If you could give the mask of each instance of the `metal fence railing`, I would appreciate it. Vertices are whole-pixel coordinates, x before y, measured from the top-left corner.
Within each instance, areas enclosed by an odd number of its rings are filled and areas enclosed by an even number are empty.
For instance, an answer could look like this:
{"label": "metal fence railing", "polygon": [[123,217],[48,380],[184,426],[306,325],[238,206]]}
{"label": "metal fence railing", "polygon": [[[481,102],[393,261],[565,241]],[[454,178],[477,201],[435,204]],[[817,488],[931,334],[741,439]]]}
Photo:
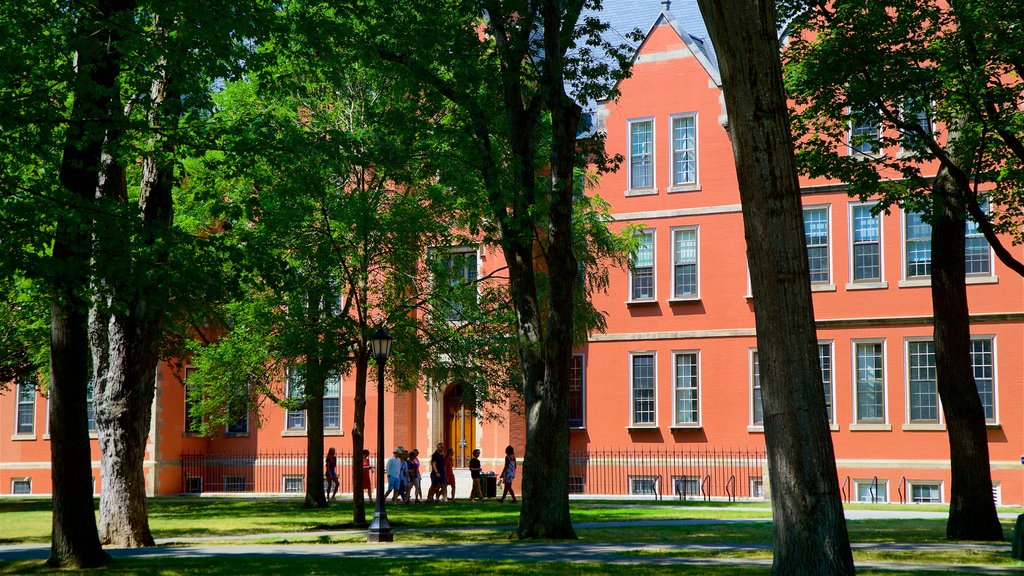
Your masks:
{"label": "metal fence railing", "polygon": [[689,449],[635,448],[621,449],[592,449],[570,452],[569,465],[569,494],[608,495],[634,495],[649,496],[659,499],[667,497],[685,500],[712,499],[763,498],[763,471],[765,460],[763,449]]}
{"label": "metal fence railing", "polygon": [[[306,452],[240,452],[219,454],[187,453],[181,454],[182,492],[188,494],[236,492],[255,493],[305,493]],[[337,453],[340,492],[352,492],[351,454]]]}
{"label": "metal fence railing", "polygon": [[[592,449],[569,452],[569,494],[604,496],[628,495],[693,500],[764,498],[764,448],[738,450],[710,448],[675,449],[634,447],[622,449]],[[189,494],[239,492],[248,493],[305,493],[306,456],[304,452],[252,452],[218,454],[186,453],[181,455],[182,492]],[[350,454],[338,453],[339,492],[352,492]]]}

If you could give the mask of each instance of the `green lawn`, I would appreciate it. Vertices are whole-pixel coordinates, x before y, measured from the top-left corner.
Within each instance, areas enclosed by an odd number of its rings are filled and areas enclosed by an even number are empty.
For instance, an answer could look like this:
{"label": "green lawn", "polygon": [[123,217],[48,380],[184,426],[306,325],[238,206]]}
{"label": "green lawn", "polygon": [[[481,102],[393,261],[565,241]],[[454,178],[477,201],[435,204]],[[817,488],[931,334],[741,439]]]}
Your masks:
{"label": "green lawn", "polygon": [[[277,537],[271,534],[351,530],[351,506],[342,502],[320,510],[302,510],[301,501],[198,498],[157,498],[150,501],[150,524],[156,539],[170,538],[182,543],[199,536],[232,536],[219,544],[242,543],[278,547],[301,543],[341,544],[366,542],[363,533]],[[513,572],[520,574],[607,574],[637,576],[664,573],[664,566],[543,562],[472,562],[459,560],[320,558],[300,556],[284,558],[247,557],[119,559],[101,572],[115,574],[308,574],[364,573],[397,574],[495,574]],[[396,540],[409,544],[438,543],[507,543],[510,547],[522,544],[508,541],[508,527],[516,524],[520,507],[508,504],[459,502],[454,504],[389,506],[389,517],[396,532]],[[576,528],[582,543],[770,544],[773,533],[769,522],[752,521],[698,525]],[[572,502],[573,523],[632,520],[689,519],[739,519],[762,520],[770,517],[770,511],[764,503],[686,503],[685,507],[672,502]],[[944,542],[945,519],[927,520],[861,520],[848,522],[851,541],[867,543],[913,543]],[[46,543],[50,534],[49,500],[0,500],[0,543]],[[1024,567],[1024,563],[1011,561],[1005,551],[969,550],[914,552],[857,550],[854,557],[859,561],[956,563]],[[670,556],[693,559],[710,558],[770,558],[769,549],[643,551],[636,560]],[[671,571],[683,574],[764,574],[765,569],[731,566],[673,566]],[[40,562],[0,562],[0,573],[31,574],[47,572]],[[884,506],[884,510],[922,510],[917,506]],[[1012,535],[1012,522],[1003,522],[1006,536]],[[241,536],[261,534],[268,536],[243,540]]]}

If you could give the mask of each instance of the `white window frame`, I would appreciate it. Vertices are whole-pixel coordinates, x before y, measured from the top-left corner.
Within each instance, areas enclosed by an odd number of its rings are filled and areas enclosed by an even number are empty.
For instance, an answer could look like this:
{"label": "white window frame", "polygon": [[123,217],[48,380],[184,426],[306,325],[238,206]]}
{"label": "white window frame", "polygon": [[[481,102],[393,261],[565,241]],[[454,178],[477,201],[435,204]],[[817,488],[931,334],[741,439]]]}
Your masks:
{"label": "white window frame", "polygon": [[[935,134],[934,103],[931,99],[928,99],[928,109],[924,119],[927,124],[927,130],[929,134]],[[906,147],[907,139],[907,134],[901,131],[899,140],[900,144],[899,153],[902,156],[908,156],[916,152]],[[899,107],[899,114],[901,121],[907,122],[907,118],[905,117],[908,101],[903,101]],[[917,125],[922,125],[919,112],[914,114],[914,120]]]}
{"label": "white window frame", "polygon": [[326,421],[326,408],[322,404],[322,412],[324,419],[324,435],[341,435],[343,432],[343,379],[341,375],[333,372],[325,377],[324,386],[324,396],[323,401],[325,402],[329,399],[334,399],[334,396],[328,396],[328,382],[332,379],[336,379],[338,384],[338,392],[336,397],[338,404],[338,426],[334,427],[327,426]]}
{"label": "white window frame", "polygon": [[[888,393],[889,379],[887,373],[888,356],[886,339],[882,338],[851,339],[851,365],[852,419],[851,430],[864,429],[877,429],[881,427],[890,430]],[[876,344],[881,345],[882,383],[882,420],[862,420],[859,413],[858,390],[858,367],[857,346],[862,345],[871,345]]]}
{"label": "white window frame", "polygon": [[878,263],[879,271],[878,278],[864,279],[855,279],[855,258],[854,254],[855,220],[854,214],[855,208],[866,207],[872,207],[878,204],[877,202],[850,202],[848,206],[848,263],[848,272],[849,282],[846,289],[871,288],[886,288],[885,271],[884,238],[884,227],[882,223],[882,213],[875,215],[878,231]]}
{"label": "white window frame", "polygon": [[[628,475],[628,486],[630,495],[637,495],[650,496],[659,494],[658,476],[654,475]],[[648,481],[652,483],[652,492],[640,491],[635,490],[635,483],[640,482],[648,482]]]}
{"label": "white window frame", "polygon": [[[282,474],[282,488],[281,492],[285,494],[300,494],[304,492],[304,474]],[[297,481],[299,482],[299,490],[287,490],[289,480],[290,481]]]}
{"label": "white window frame", "polygon": [[864,144],[854,144],[853,141],[855,129],[858,125],[853,115],[853,111],[851,109],[847,129],[847,138],[846,142],[850,156],[859,157],[880,157],[883,151],[881,139],[882,135],[882,125],[881,118],[876,117],[874,121],[875,131],[875,149],[867,151],[861,151],[856,147]]}
{"label": "white window frame", "polygon": [[[914,504],[924,504],[945,503],[946,501],[944,494],[944,483],[940,480],[907,480],[907,503]],[[931,486],[934,485],[938,487],[938,496],[939,498],[937,502],[915,502],[913,495],[913,488],[917,486]]]}
{"label": "white window frame", "polygon": [[[687,499],[696,497],[699,498],[703,496],[702,485],[702,478],[698,475],[687,475],[672,475],[670,478],[670,483],[669,487],[672,491],[672,495]],[[685,488],[688,483],[691,487],[695,485],[696,490],[691,491]],[[679,490],[680,486],[684,490]]]}
{"label": "white window frame", "polygon": [[[889,503],[889,483],[888,479],[878,478],[878,490],[875,496],[875,503]],[[871,499],[865,500],[860,500],[860,487],[863,486],[871,487],[874,483],[874,479],[855,479],[853,488],[854,492],[854,501],[860,503],[872,503]]]}
{"label": "white window frame", "polygon": [[650,234],[651,240],[651,296],[643,298],[634,298],[634,272],[635,262],[631,262],[628,271],[628,303],[640,303],[653,302],[657,301],[657,230],[654,228],[646,228],[637,231],[637,235],[643,235]]}
{"label": "white window frame", "polygon": [[[763,431],[764,421],[763,398],[763,391],[762,382],[760,376],[760,362],[757,347],[750,347],[748,350],[748,381],[747,386],[749,402],[748,419],[749,422],[748,431]],[[755,389],[759,391],[761,402],[761,422],[755,420],[756,407],[755,394]],[[755,372],[755,362],[757,366],[757,370]]]}
{"label": "white window frame", "polygon": [[[928,260],[929,274],[925,275],[910,275],[910,268],[909,253],[908,244],[909,240],[908,231],[908,215],[917,213],[905,208],[900,210],[901,216],[900,224],[901,226],[901,245],[902,277],[904,281],[926,281],[930,280],[931,274],[932,259]],[[930,223],[921,222],[929,228],[928,245],[929,249],[929,253],[931,253]]]}
{"label": "white window frame", "polygon": [[[36,433],[36,410],[38,402],[37,397],[39,396],[38,385],[31,375],[23,375],[16,378],[16,392],[14,400],[14,436],[23,438],[30,437],[34,438]],[[30,429],[23,430],[21,426],[21,416],[24,407],[31,417]],[[27,385],[32,385],[31,402],[22,402],[23,388]]]}
{"label": "white window frame", "polygon": [[[308,415],[305,409],[297,410],[286,409],[284,412],[284,432],[287,433],[300,435],[306,433],[308,425]],[[289,366],[286,368],[285,381],[285,398],[293,398],[292,381],[292,372],[299,369],[295,366]],[[293,413],[297,415],[302,413],[302,426],[291,426],[291,416]]]}
{"label": "white window frame", "polygon": [[[629,361],[628,366],[629,376],[629,416],[630,428],[657,428],[659,411],[658,400],[658,355],[656,351],[652,350],[644,350],[640,351],[630,351],[628,357]],[[634,358],[641,356],[650,356],[652,359],[653,383],[653,422],[636,423],[635,419],[636,414],[635,401],[635,383]]]}
{"label": "white window frame", "polygon": [[[984,235],[979,231],[973,234],[968,234],[968,227],[973,226],[977,227],[977,224],[972,217],[968,216],[965,223],[965,272],[968,279],[973,278],[986,278],[995,276],[993,261],[993,252],[992,247],[984,237]],[[966,271],[966,257],[967,259],[966,246],[967,242],[972,238],[980,238],[983,240],[986,247],[987,264],[988,272],[972,272]],[[990,205],[987,199],[980,199],[981,209],[987,214],[990,212]]]}
{"label": "white window frame", "polygon": [[[819,352],[818,356],[819,360],[819,369],[821,362],[821,347],[824,346],[828,347],[830,364],[829,369],[830,381],[828,382],[830,393],[831,415],[826,412],[830,426],[834,427],[837,422],[836,397],[836,369],[834,340],[818,340]],[[824,373],[822,375],[824,380]]]}
{"label": "white window frame", "polygon": [[937,375],[934,383],[935,389],[935,401],[936,419],[914,419],[912,415],[911,372],[911,353],[910,349],[912,344],[933,343],[933,363],[936,362],[933,337],[905,337],[903,350],[904,356],[904,389],[905,411],[905,421],[908,425],[941,426],[943,421],[942,407],[938,392]]}
{"label": "white window frame", "polygon": [[[701,360],[701,351],[698,349],[685,349],[683,350],[673,350],[672,355],[672,381],[673,403],[673,428],[702,428],[702,404],[703,396],[701,388],[702,373]],[[694,363],[696,383],[695,389],[696,397],[696,417],[694,422],[681,422],[678,420],[679,412],[678,408],[680,388],[679,385],[678,362],[678,357],[693,355],[696,362]]]}
{"label": "white window frame", "polygon": [[[996,426],[1000,424],[999,411],[999,391],[997,338],[995,334],[979,334],[971,336],[972,347],[974,341],[989,340],[991,348],[992,372],[992,401],[993,417],[991,420],[986,418],[986,424],[990,426]],[[973,358],[972,358],[972,371],[974,367]]]}
{"label": "white window frame", "polygon": [[[699,170],[699,139],[698,112],[677,113],[669,115],[669,128],[668,132],[670,164],[669,175],[669,191],[689,191],[699,189],[700,185]],[[675,146],[675,124],[677,120],[686,118],[692,119],[693,125],[693,181],[677,182],[675,169],[677,150]]]}
{"label": "white window frame", "polygon": [[[803,205],[802,212],[802,217],[809,211],[817,211],[824,210],[826,215],[827,239],[826,238],[825,250],[827,262],[827,279],[823,281],[819,281],[811,280],[812,289],[824,289],[833,287],[833,257],[832,253],[833,241],[832,208],[831,204]],[[804,224],[805,236],[805,247],[810,248],[806,235],[806,224]],[[808,267],[810,272],[810,261],[808,257]],[[804,218],[803,222],[807,222]]]}
{"label": "white window frame", "polygon": [[[32,495],[32,477],[12,477],[10,481],[10,494],[15,495]],[[16,492],[15,486],[18,484],[23,484],[27,482],[28,488],[28,492]]]}
{"label": "white window frame", "polygon": [[[627,183],[627,195],[634,195],[655,194],[658,192],[657,185],[657,178],[656,145],[657,138],[655,117],[654,116],[629,119],[627,121],[626,138],[627,142],[626,153]],[[651,126],[650,150],[651,180],[651,185],[646,187],[633,187],[633,171],[632,167],[633,161],[632,130],[633,124],[647,123],[648,121]]]}
{"label": "white window frame", "polygon": [[764,489],[764,483],[763,476],[748,476],[748,489],[750,498],[757,499],[764,499],[765,494]]}
{"label": "white window frame", "polygon": [[[699,225],[691,225],[687,226],[679,226],[670,228],[671,254],[671,266],[670,279],[672,287],[670,301],[681,301],[700,300],[701,296],[701,265],[700,251],[701,247],[700,238],[700,229]],[[677,262],[676,245],[676,237],[679,233],[692,231],[694,235],[694,261],[693,261],[695,281],[694,282],[694,294],[677,295],[676,273],[676,269],[681,263]]]}
{"label": "white window frame", "polygon": [[587,421],[587,379],[586,358],[585,354],[581,353],[572,355],[572,360],[579,359],[581,367],[581,417],[579,426],[573,426],[570,424],[570,430],[581,430],[586,429]]}

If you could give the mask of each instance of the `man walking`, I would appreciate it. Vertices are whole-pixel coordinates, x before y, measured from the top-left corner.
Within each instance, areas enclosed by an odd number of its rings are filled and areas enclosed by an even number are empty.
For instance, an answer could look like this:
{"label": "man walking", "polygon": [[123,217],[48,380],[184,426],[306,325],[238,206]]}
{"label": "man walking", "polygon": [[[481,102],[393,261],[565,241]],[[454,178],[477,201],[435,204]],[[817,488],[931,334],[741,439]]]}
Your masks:
{"label": "man walking", "polygon": [[445,488],[444,455],[444,443],[438,443],[431,457],[430,464],[430,476],[431,484],[427,496],[427,502],[439,502]]}

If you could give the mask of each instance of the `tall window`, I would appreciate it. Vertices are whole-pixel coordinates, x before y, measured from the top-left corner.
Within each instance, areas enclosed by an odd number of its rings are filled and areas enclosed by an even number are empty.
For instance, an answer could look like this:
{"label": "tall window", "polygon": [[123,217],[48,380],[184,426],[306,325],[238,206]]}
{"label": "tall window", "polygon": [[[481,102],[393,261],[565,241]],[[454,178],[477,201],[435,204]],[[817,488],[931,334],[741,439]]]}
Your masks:
{"label": "tall window", "polygon": [[905,259],[906,278],[923,277],[930,277],[931,261],[931,226],[923,221],[921,212],[906,211],[905,216]]}
{"label": "tall window", "polygon": [[872,116],[865,116],[864,111],[850,115],[852,116],[849,145],[853,155],[864,154],[873,154],[879,151],[879,124],[876,118]]}
{"label": "tall window", "polygon": [[881,277],[880,256],[880,230],[878,216],[872,213],[872,205],[853,205],[852,210],[852,251],[853,281],[880,281]]}
{"label": "tall window", "polygon": [[634,354],[631,358],[631,385],[632,425],[652,425],[656,424],[655,413],[655,381],[654,354]]}
{"label": "tall window", "polygon": [[630,294],[631,300],[651,300],[655,298],[654,281],[654,230],[646,230],[637,233],[638,247],[632,263],[630,277],[631,290]]}
{"label": "tall window", "polygon": [[32,376],[23,376],[18,379],[17,390],[17,416],[15,434],[33,434],[34,430],[36,391],[36,385]]}
{"label": "tall window", "polygon": [[692,298],[698,296],[697,275],[698,245],[697,228],[688,228],[673,230],[673,297],[678,298]]}
{"label": "tall window", "polygon": [[196,367],[186,367],[185,371],[184,386],[185,405],[184,408],[184,428],[185,434],[199,434],[201,427],[201,418],[194,414],[196,403],[194,389],[190,384],[190,380],[197,371]]}
{"label": "tall window", "polygon": [[[301,374],[297,368],[291,367],[287,370],[286,380],[287,392],[287,398],[295,400],[301,400],[304,396],[304,388]],[[305,430],[306,426],[306,413],[304,409],[298,410],[289,409],[286,413],[286,428],[289,430]]]}
{"label": "tall window", "polygon": [[829,422],[834,422],[832,391],[833,378],[832,357],[832,345],[829,343],[819,343],[818,348],[819,360],[824,390],[826,414]]}
{"label": "tall window", "polygon": [[982,405],[985,413],[985,417],[988,422],[995,422],[994,358],[993,353],[993,340],[989,338],[977,338],[971,340],[971,360],[975,379]]}
{"label": "tall window", "polygon": [[679,186],[696,184],[696,117],[692,115],[672,117],[672,186]]}
{"label": "tall window", "polygon": [[340,431],[341,427],[341,414],[340,410],[341,388],[341,380],[339,376],[335,374],[330,374],[325,380],[324,387],[323,410],[323,426],[325,430]]}
{"label": "tall window", "polygon": [[228,424],[225,432],[229,435],[243,435],[248,434],[249,414],[249,400],[247,390],[237,391],[227,406],[228,416]]}
{"label": "tall window", "polygon": [[[988,243],[984,236],[979,230],[978,225],[972,218],[967,218],[965,234],[966,235],[965,254],[966,274],[971,275],[985,275],[990,274],[991,269],[990,260],[990,251]],[[982,203],[982,209],[987,212],[987,203]]]}
{"label": "tall window", "polygon": [[855,343],[855,358],[856,376],[855,380],[856,410],[856,418],[858,423],[883,423],[885,418],[884,393],[883,347],[881,342]]}
{"label": "tall window", "polygon": [[476,288],[475,284],[478,274],[477,253],[475,249],[448,251],[444,264],[452,302],[447,315],[449,321],[458,321],[462,319],[466,308],[476,302]]}
{"label": "tall window", "polygon": [[570,367],[570,375],[568,401],[568,419],[570,428],[584,428],[584,388],[585,384],[584,363],[584,359],[583,355],[573,355]]}
{"label": "tall window", "polygon": [[903,121],[919,128],[920,132],[905,130],[901,136],[901,148],[903,152],[911,152],[924,151],[924,136],[932,134],[931,111],[931,105],[926,99],[918,98],[910,98],[901,107],[901,113]]}
{"label": "tall window", "polygon": [[907,344],[909,422],[930,422],[935,423],[939,422],[938,409],[938,400],[936,383],[935,347],[933,341],[912,341]]}
{"label": "tall window", "polygon": [[653,170],[653,120],[643,120],[629,122],[630,154],[630,189],[649,189],[654,187]]}
{"label": "tall window", "polygon": [[758,352],[755,350],[751,350],[751,393],[752,415],[752,425],[759,426],[764,424],[761,382],[760,375]]}
{"label": "tall window", "polygon": [[87,385],[86,408],[87,406],[87,430],[92,433],[96,431],[95,406],[94,401],[94,385],[91,378]]}
{"label": "tall window", "polygon": [[694,351],[675,354],[675,425],[699,425],[699,393],[698,370],[698,354]]}
{"label": "tall window", "polygon": [[829,230],[828,207],[816,207],[814,208],[804,208],[803,217],[811,283],[826,284],[830,283],[829,248]]}

